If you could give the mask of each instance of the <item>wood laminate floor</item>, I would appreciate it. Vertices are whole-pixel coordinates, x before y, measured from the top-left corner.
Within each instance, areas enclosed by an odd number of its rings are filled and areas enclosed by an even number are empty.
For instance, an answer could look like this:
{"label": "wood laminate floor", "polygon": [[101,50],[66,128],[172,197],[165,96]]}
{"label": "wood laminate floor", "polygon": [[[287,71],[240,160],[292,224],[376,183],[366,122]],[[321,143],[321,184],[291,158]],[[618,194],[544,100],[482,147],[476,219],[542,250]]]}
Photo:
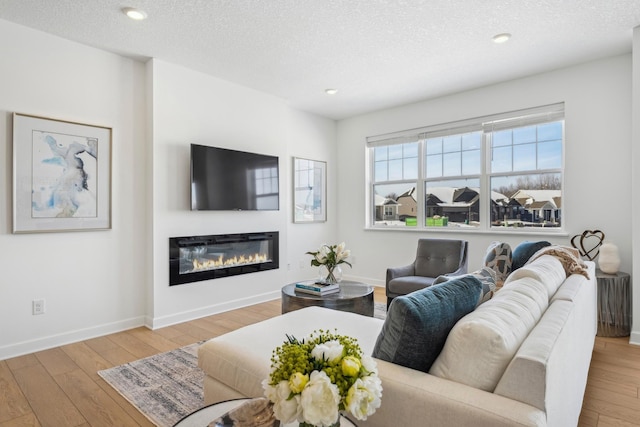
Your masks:
{"label": "wood laminate floor", "polygon": [[[217,336],[233,330],[280,314],[280,300],[276,300],[152,331],[142,327],[14,358],[0,361],[0,427],[34,426],[55,427],[88,426],[153,426],[150,422],[97,375],[97,371]],[[640,426],[640,347],[628,344],[628,338],[605,338],[597,337],[579,426],[613,427]],[[376,288],[375,301],[384,302],[384,289]]]}

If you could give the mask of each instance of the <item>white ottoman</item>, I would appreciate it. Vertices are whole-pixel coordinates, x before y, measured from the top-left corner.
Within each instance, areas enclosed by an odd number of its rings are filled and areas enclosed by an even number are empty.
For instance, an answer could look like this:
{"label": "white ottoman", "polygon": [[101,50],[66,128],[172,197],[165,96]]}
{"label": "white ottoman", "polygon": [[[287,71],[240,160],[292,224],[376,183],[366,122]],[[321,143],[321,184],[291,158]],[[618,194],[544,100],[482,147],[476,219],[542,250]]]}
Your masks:
{"label": "white ottoman", "polygon": [[286,340],[286,335],[292,335],[301,340],[315,330],[322,329],[357,338],[364,354],[371,355],[375,343],[384,321],[380,319],[319,307],[309,307],[281,315],[234,331],[212,339],[202,345],[198,352],[198,365],[205,371],[204,390],[205,403],[209,404],[241,397],[263,397],[262,381],[267,378],[270,370],[272,351]]}

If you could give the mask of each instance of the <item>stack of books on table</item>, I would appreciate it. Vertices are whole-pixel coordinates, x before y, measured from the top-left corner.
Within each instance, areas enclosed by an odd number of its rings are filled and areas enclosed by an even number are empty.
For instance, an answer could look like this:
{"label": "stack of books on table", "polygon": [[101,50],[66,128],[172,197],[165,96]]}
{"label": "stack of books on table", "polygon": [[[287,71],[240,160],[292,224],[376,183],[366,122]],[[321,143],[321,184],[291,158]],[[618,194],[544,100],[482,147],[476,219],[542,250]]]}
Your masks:
{"label": "stack of books on table", "polygon": [[296,292],[301,292],[321,296],[325,295],[339,292],[340,289],[339,284],[328,284],[320,282],[312,281],[308,281],[304,282],[300,282],[296,283],[295,288]]}

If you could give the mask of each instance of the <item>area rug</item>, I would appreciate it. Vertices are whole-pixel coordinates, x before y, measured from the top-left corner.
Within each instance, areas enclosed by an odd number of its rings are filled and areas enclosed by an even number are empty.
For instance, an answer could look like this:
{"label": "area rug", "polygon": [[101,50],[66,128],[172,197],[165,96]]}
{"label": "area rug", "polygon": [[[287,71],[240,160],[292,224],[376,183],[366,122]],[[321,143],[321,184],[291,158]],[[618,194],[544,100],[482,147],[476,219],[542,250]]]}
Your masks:
{"label": "area rug", "polygon": [[376,318],[383,319],[383,321],[386,317],[386,304],[384,303],[375,303],[374,306],[374,317]]}
{"label": "area rug", "polygon": [[203,383],[204,373],[197,365],[197,349],[201,343],[191,345],[97,372],[100,376],[153,423],[161,427],[170,427],[185,416],[204,406],[203,391]]}

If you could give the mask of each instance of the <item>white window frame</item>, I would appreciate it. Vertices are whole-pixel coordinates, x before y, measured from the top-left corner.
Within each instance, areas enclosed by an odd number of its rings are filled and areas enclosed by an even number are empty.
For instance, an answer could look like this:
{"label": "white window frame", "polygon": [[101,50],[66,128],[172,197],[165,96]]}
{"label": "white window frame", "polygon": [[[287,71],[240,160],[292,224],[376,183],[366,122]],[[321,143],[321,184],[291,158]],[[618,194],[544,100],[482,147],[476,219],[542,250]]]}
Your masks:
{"label": "white window frame", "polygon": [[[366,222],[366,229],[380,229],[447,232],[517,232],[541,234],[564,234],[566,226],[564,179],[566,141],[564,131],[564,103],[549,105],[431,126],[369,137],[366,142],[366,155],[368,168],[366,172],[367,191]],[[500,227],[491,225],[490,181],[493,176],[522,176],[548,173],[560,174],[562,203],[560,227]],[[562,135],[561,164],[560,168],[544,169],[534,169],[522,171],[491,172],[491,151],[490,140],[494,132],[501,130],[548,123],[562,121]],[[480,221],[478,226],[468,228],[426,226],[425,203],[425,187],[428,181],[442,181],[465,178],[479,179],[479,203]],[[425,168],[425,142],[428,137],[455,135],[471,132],[482,130],[480,154],[480,174],[465,176],[427,178]],[[416,226],[376,224],[375,185],[407,184],[412,185],[414,181],[417,205]],[[375,181],[374,149],[378,147],[404,143],[418,141],[418,176],[415,180]]]}

